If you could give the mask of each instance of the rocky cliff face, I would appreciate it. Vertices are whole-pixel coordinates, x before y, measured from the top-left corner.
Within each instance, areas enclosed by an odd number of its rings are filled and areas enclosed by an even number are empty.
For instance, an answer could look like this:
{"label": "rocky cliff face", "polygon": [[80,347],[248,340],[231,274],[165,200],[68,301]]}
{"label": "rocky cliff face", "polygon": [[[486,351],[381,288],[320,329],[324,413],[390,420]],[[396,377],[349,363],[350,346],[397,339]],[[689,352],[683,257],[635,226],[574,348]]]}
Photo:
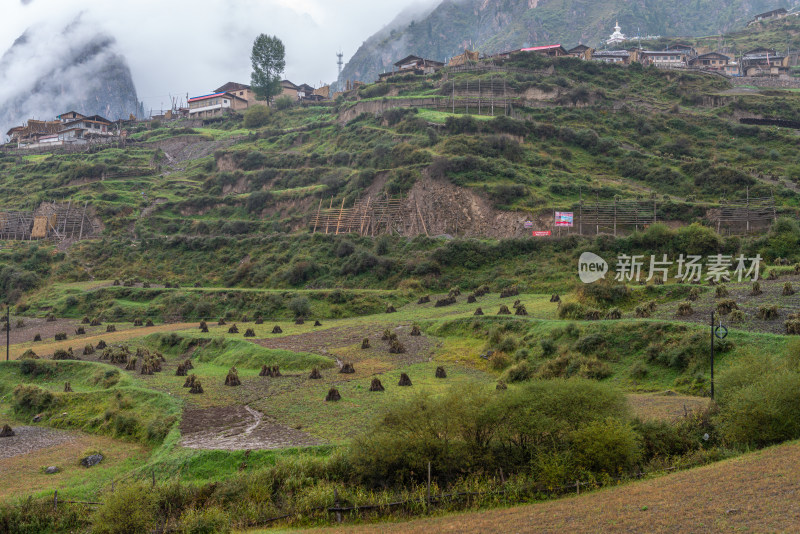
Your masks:
{"label": "rocky cliff face", "polygon": [[78,19],[58,31],[44,27],[29,28],[0,59],[0,137],[4,137],[10,127],[20,125],[29,119],[51,120],[58,114],[72,110],[88,115],[99,114],[111,120],[140,114],[140,107],[135,86],[125,59],[117,52],[114,38],[96,31]]}
{"label": "rocky cliff face", "polygon": [[757,13],[773,9],[800,5],[797,0],[478,0],[444,0],[435,9],[413,16],[408,13],[365,41],[343,70],[340,81],[349,80],[374,81],[379,73],[390,70],[394,62],[410,53],[442,61],[468,48],[475,49],[487,54],[523,47],[559,43],[568,48],[581,43],[596,47],[610,35],[617,19],[626,34],[635,35],[638,28],[642,35],[678,36],[715,34],[742,26]]}

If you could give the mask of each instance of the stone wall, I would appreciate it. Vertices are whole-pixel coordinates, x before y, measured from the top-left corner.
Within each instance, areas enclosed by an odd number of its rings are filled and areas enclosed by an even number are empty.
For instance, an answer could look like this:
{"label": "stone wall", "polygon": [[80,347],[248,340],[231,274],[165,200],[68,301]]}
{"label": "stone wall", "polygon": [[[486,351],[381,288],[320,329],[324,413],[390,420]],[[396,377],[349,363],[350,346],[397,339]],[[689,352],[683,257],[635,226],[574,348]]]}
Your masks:
{"label": "stone wall", "polygon": [[779,78],[759,77],[737,77],[731,79],[731,83],[735,86],[753,86],[766,88],[787,89],[791,89],[800,88],[800,79],[784,77]]}

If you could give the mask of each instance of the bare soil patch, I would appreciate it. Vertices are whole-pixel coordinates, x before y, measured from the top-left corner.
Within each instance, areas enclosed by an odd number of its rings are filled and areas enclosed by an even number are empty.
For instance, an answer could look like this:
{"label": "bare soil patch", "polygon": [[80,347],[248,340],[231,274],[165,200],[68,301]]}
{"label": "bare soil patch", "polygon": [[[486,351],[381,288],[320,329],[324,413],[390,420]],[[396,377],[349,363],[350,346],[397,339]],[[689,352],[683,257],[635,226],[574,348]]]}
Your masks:
{"label": "bare soil patch", "polygon": [[628,394],[627,399],[635,415],[643,420],[676,421],[690,413],[702,410],[708,407],[710,399],[701,397],[672,394]]}
{"label": "bare soil patch", "polygon": [[248,406],[229,406],[200,409],[187,408],[184,413],[181,425],[182,438],[181,445],[188,448],[216,450],[241,450],[276,449],[320,445],[321,441],[304,432],[278,424]]}
{"label": "bare soil patch", "polygon": [[12,426],[15,435],[11,437],[0,438],[0,459],[4,459],[26,454],[42,449],[70,442],[77,438],[73,434],[65,431],[42,427],[28,426]]}

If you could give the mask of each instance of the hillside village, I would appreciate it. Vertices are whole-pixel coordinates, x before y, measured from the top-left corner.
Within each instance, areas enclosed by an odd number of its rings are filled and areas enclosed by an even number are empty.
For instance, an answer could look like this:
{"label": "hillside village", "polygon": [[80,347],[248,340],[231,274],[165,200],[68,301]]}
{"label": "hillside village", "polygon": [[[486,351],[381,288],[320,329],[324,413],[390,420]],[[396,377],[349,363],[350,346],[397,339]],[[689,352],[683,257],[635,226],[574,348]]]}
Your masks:
{"label": "hillside village", "polygon": [[[673,41],[660,51],[641,48],[640,39],[626,37],[618,22],[603,48],[597,49],[581,44],[569,49],[560,44],[545,45],[516,49],[485,56],[476,51],[466,50],[444,62],[411,54],[395,62],[393,70],[379,74],[377,82],[386,82],[396,76],[426,76],[434,74],[445,68],[455,68],[483,64],[499,64],[517,54],[533,53],[549,57],[572,57],[582,60],[624,65],[638,64],[665,69],[679,69],[709,73],[729,78],[745,78],[754,85],[770,80],[800,85],[798,79],[790,75],[791,67],[799,64],[798,55],[791,56],[772,48],[758,47],[745,51],[737,56],[717,50],[698,48],[681,41]],[[141,120],[133,116],[114,121],[98,116],[86,117],[72,110],[47,121],[30,119],[24,125],[11,128],[6,134],[7,145],[22,149],[43,149],[66,146],[76,146],[125,140],[127,133],[126,128]],[[145,121],[184,118],[206,120],[220,117],[233,112],[241,112],[260,102],[248,84],[229,82],[207,94],[189,97],[186,105],[145,119]],[[290,103],[301,104],[333,102],[340,98],[359,99],[357,90],[367,84],[359,81],[345,81],[341,91],[334,91],[330,84],[317,88],[305,83],[299,85],[285,79],[281,81],[281,92],[270,104],[280,97]],[[756,15],[748,26],[798,15],[782,8]],[[640,44],[624,46],[638,40]]]}

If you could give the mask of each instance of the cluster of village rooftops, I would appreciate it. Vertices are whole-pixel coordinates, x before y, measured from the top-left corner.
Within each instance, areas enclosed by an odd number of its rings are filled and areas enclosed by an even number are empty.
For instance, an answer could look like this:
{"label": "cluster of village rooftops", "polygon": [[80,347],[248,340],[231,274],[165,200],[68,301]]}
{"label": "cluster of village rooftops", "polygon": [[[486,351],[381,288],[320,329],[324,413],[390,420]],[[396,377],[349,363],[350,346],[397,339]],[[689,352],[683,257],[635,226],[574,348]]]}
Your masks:
{"label": "cluster of village rooftops", "polygon": [[[719,51],[699,49],[685,43],[674,43],[661,50],[646,50],[638,46],[624,47],[625,43],[637,41],[625,36],[618,22],[609,39],[605,41],[606,49],[595,49],[582,44],[570,49],[558,44],[517,49],[483,57],[479,52],[467,50],[445,62],[410,55],[396,62],[393,70],[379,75],[379,82],[384,82],[394,77],[411,75],[422,76],[432,74],[443,68],[474,65],[484,61],[504,60],[516,54],[534,53],[552,57],[573,57],[588,61],[623,64],[639,63],[662,68],[697,69],[735,77],[778,77],[789,76],[790,58],[774,49],[760,47],[746,52],[737,58]],[[20,148],[34,148],[87,143],[125,136],[124,124],[131,121],[120,120],[113,122],[96,115],[87,117],[73,110],[58,116],[54,121],[29,120],[26,125],[13,128],[6,133],[11,143]],[[188,99],[188,105],[151,118],[156,119],[169,119],[181,116],[197,119],[208,119],[243,110],[257,103],[256,94],[249,85],[233,82],[229,82],[210,93]],[[307,84],[297,85],[288,80],[282,80],[280,97],[287,98],[294,102],[316,102],[336,99],[339,95],[351,93],[365,84],[359,81],[346,81],[340,91],[334,93],[329,85],[315,88]],[[749,25],[790,15],[784,8],[756,15]]]}

